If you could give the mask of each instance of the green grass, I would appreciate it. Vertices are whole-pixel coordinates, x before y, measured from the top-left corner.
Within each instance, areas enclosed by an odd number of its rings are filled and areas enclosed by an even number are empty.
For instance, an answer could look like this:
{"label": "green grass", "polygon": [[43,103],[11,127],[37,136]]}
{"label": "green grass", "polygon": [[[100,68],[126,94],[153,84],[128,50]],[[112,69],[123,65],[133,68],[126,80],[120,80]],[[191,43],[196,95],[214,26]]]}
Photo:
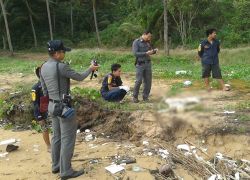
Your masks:
{"label": "green grass", "polygon": [[238,116],[238,120],[243,122],[250,121],[250,115],[243,114]]}
{"label": "green grass", "polygon": [[36,61],[26,60],[9,57],[2,57],[4,56],[0,57],[0,72],[3,73],[19,73],[30,74],[34,74],[34,68],[41,64],[41,61]]}
{"label": "green grass", "polygon": [[110,102],[104,101],[100,94],[100,93],[98,90],[90,88],[82,88],[76,87],[72,89],[72,95],[76,97],[82,97],[90,99],[96,102],[104,108],[106,108],[112,110],[119,110],[128,111],[139,110],[137,109],[143,110],[147,109],[150,105],[146,103],[139,103],[137,104],[126,101],[125,102],[121,104],[117,102]]}
{"label": "green grass", "polygon": [[[101,66],[100,71],[101,75],[105,74],[110,71],[111,64],[116,63],[120,63],[122,66],[122,70],[127,73],[133,72],[135,71],[134,62],[134,57],[130,51],[126,50],[113,50],[85,49],[78,49],[66,54],[65,61],[71,61],[71,67],[78,71],[85,70],[89,66],[91,59],[96,58]],[[196,52],[191,50],[187,51],[185,50],[179,54],[173,53],[172,57],[167,57],[162,54],[157,55],[152,57],[153,65],[153,75],[155,78],[170,79],[184,79],[195,80],[200,79],[201,69],[200,62],[194,60],[195,58]],[[250,56],[249,52],[250,48],[241,48],[243,49],[224,50],[221,54],[221,67],[224,79],[227,81],[232,79],[249,80],[250,78]],[[0,70],[3,73],[25,73],[29,74],[33,73],[34,67],[41,65],[43,61],[33,60],[29,60],[7,57],[0,57],[0,63],[1,61]],[[185,70],[191,72],[187,75],[179,76],[174,73],[178,70]],[[36,59],[40,58],[34,57]]]}

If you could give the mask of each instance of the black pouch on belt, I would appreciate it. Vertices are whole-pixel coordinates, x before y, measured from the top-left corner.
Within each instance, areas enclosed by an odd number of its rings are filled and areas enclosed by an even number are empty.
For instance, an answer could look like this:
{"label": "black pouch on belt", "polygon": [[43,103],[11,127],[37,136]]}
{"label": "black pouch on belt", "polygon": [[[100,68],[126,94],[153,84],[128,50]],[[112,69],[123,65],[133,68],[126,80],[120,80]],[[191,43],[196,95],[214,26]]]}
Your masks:
{"label": "black pouch on belt", "polygon": [[61,102],[59,103],[54,103],[53,112],[51,113],[55,116],[61,116],[65,105],[63,105],[65,104]]}

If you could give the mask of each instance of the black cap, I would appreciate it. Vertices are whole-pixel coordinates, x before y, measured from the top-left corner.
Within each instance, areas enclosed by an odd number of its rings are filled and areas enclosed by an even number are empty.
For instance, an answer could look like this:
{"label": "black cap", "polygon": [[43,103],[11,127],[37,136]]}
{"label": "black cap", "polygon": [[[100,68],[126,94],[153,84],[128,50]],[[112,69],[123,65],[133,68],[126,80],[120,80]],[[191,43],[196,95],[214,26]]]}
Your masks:
{"label": "black cap", "polygon": [[48,51],[50,52],[63,51],[71,51],[71,48],[69,48],[65,47],[62,41],[60,40],[52,40],[47,43],[48,47]]}

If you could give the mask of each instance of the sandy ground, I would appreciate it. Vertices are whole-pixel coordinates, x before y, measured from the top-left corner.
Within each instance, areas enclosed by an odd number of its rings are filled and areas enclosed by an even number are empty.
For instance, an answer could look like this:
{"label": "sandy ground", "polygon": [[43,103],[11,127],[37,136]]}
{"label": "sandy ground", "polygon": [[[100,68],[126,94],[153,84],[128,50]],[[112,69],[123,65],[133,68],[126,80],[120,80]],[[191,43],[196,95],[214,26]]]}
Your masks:
{"label": "sandy ground", "polygon": [[[120,174],[116,175],[116,177],[129,177],[129,179],[148,180],[155,178],[149,173],[149,170],[154,170],[162,164],[164,163],[159,156],[148,156],[142,155],[142,147],[138,147],[128,142],[113,142],[108,139],[98,138],[94,141],[86,142],[87,141],[80,142],[76,142],[75,153],[73,159],[73,167],[77,169],[84,167],[88,173],[76,179],[96,180],[103,179],[115,179],[115,176],[108,173],[105,169],[105,167],[111,164],[111,160],[107,157],[117,155],[123,155],[125,154],[136,158],[137,163],[132,165],[126,165],[126,171]],[[16,151],[10,153],[4,158],[0,158],[0,179],[16,180],[37,179],[42,180],[59,179],[59,176],[51,174],[51,162],[50,153],[46,152],[46,147],[42,139],[41,134],[32,131],[16,132],[0,130],[1,138],[0,140],[11,138],[15,138],[20,140],[19,144],[20,148]],[[132,167],[136,165],[143,169],[142,172],[133,172]],[[92,164],[88,161],[99,158],[99,162],[95,164]]]}
{"label": "sandy ground", "polygon": [[[83,167],[88,171],[88,173],[76,179],[107,179],[107,180],[117,178],[106,172],[105,167],[111,164],[111,160],[106,157],[118,155],[127,155],[135,157],[137,161],[137,165],[144,170],[141,172],[132,172],[133,165],[126,165],[126,171],[115,176],[120,177],[139,180],[149,180],[154,178],[149,172],[149,170],[155,170],[164,164],[163,160],[159,157],[155,155],[151,156],[147,156],[143,155],[143,145],[137,147],[129,142],[119,142],[106,138],[97,138],[97,140],[88,142],[85,141],[76,143],[72,166],[76,169]],[[0,129],[0,141],[11,138],[20,139],[20,147],[17,151],[9,153],[6,158],[0,158],[0,179],[14,180],[43,179],[41,180],[59,179],[59,176],[51,174],[51,160],[50,155],[47,151],[41,135],[33,131],[14,132],[9,130],[4,130]],[[229,92],[213,91],[210,94],[205,91],[189,91],[192,89],[184,89],[184,92],[178,96],[182,98],[189,96],[200,96],[203,100],[203,107],[214,112],[188,112],[184,114],[163,114],[164,120],[162,124],[170,124],[172,119],[179,118],[187,123],[186,127],[175,130],[177,137],[176,143],[183,143],[183,136],[187,133],[187,137],[191,137],[191,141],[195,143],[194,134],[205,129],[210,125],[224,119],[220,116],[215,116],[216,113],[221,113],[226,104],[235,104],[234,100],[229,98],[234,97],[237,92],[233,91]],[[250,159],[250,136],[228,135],[230,136],[212,136],[207,139],[208,153],[212,155],[218,151],[236,158],[243,158]],[[30,74],[24,76],[20,74],[16,75],[12,74],[6,78],[6,75],[0,75],[0,82],[1,89],[9,90],[19,83],[35,82],[36,78]],[[153,137],[160,125],[157,117],[148,111],[139,115],[143,122],[144,129],[148,132],[145,137]],[[170,87],[172,81],[154,80],[152,88],[151,98],[154,102],[165,96]],[[101,78],[92,81],[88,79],[79,83],[73,81],[72,86],[87,87],[95,88],[100,86]],[[194,179],[187,171],[177,168],[178,175],[185,177],[185,180]],[[128,75],[124,75],[124,84],[133,84],[133,80]],[[244,96],[240,96],[237,101],[249,99],[249,92],[244,92]],[[98,163],[92,165],[88,160],[100,158]],[[237,82],[231,85],[237,86]],[[4,147],[0,147],[0,150],[4,150]],[[218,100],[223,97],[222,101]]]}

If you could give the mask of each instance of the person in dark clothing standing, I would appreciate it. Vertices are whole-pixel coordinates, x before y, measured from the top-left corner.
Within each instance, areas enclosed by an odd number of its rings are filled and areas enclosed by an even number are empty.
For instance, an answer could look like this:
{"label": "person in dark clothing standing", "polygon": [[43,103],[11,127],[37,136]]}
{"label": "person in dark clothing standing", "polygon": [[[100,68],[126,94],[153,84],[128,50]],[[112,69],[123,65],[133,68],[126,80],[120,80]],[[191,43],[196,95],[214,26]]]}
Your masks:
{"label": "person in dark clothing standing", "polygon": [[219,57],[218,55],[220,51],[220,43],[216,38],[217,34],[216,33],[216,29],[209,29],[206,31],[207,39],[202,41],[199,46],[198,49],[198,54],[201,59],[202,67],[202,77],[204,80],[206,88],[210,91],[211,89],[209,81],[210,76],[212,71],[212,76],[215,80],[216,78],[220,84],[221,88],[226,91],[230,90],[229,89],[229,87],[225,86],[224,82],[222,78],[221,71],[219,64]]}
{"label": "person in dark clothing standing", "polygon": [[103,98],[107,101],[116,102],[121,102],[129,90],[130,89],[126,86],[122,86],[123,83],[120,76],[121,74],[121,65],[119,64],[113,64],[111,67],[111,73],[107,74],[104,78],[102,83],[101,94]]}
{"label": "person in dark clothing standing", "polygon": [[140,87],[143,80],[144,86],[143,94],[143,98],[144,102],[149,100],[148,98],[151,90],[152,78],[152,73],[151,60],[150,56],[156,53],[157,49],[153,49],[150,42],[151,42],[152,34],[150,31],[145,31],[141,37],[133,42],[132,50],[134,55],[136,58],[135,67],[136,65],[136,79],[134,87],[133,96],[133,100],[134,104],[139,102],[138,98],[139,92]]}
{"label": "person in dark clothing standing", "polygon": [[[41,127],[44,141],[47,146],[48,153],[49,152],[51,152],[51,146],[49,136],[49,125],[46,119],[47,119],[48,113],[46,112],[40,112],[40,99],[43,95],[42,87],[41,84],[40,80],[35,84],[33,85],[31,94],[32,100],[34,107],[34,116],[35,118],[39,123]],[[40,77],[40,67],[37,67],[35,71],[36,74],[39,79]]]}

